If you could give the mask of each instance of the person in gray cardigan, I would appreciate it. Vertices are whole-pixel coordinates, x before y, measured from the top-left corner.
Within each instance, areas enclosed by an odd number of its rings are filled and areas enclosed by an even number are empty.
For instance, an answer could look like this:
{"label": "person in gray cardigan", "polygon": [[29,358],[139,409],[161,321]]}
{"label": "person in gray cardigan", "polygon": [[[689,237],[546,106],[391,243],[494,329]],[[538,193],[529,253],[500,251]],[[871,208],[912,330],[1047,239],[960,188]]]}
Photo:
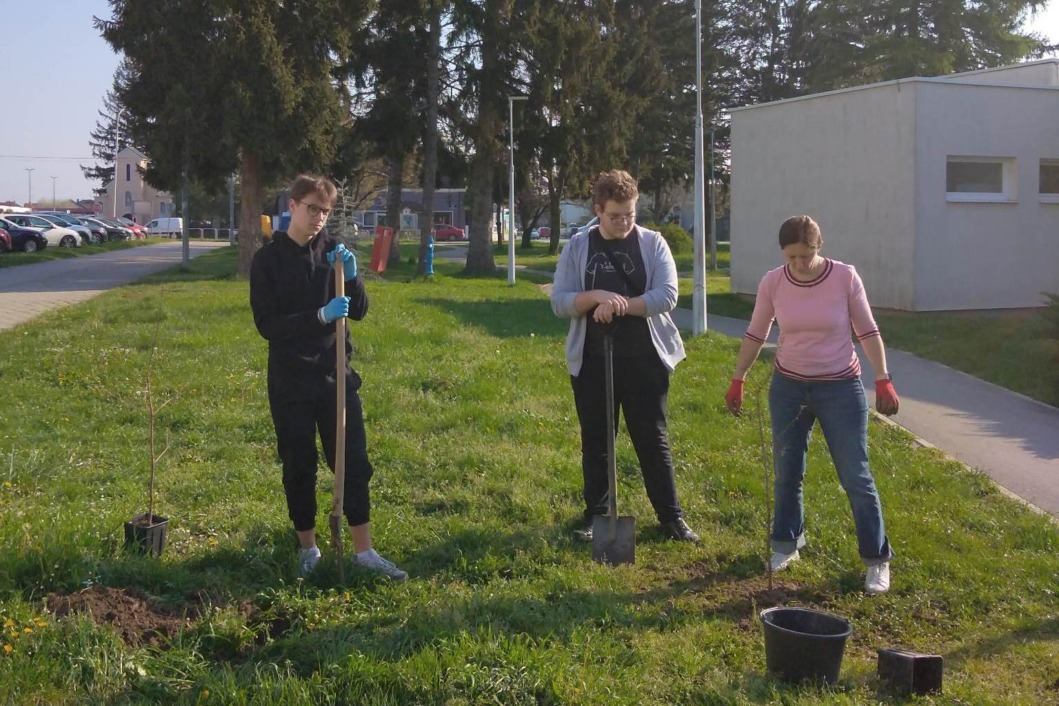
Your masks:
{"label": "person in gray cardigan", "polygon": [[667,431],[667,398],[670,374],[685,355],[680,334],[670,314],[677,304],[677,269],[668,245],[659,233],[634,224],[638,187],[632,176],[621,169],[600,173],[593,186],[592,195],[599,226],[576,233],[562,252],[555,272],[551,301],[554,314],[571,319],[566,344],[566,357],[581,431],[584,510],[584,523],[577,536],[591,542],[593,517],[608,513],[606,401],[603,350],[604,335],[613,335],[615,405],[622,413],[639,462],[646,490],[665,535],[673,539],[696,542],[701,538],[687,525],[677,494]]}

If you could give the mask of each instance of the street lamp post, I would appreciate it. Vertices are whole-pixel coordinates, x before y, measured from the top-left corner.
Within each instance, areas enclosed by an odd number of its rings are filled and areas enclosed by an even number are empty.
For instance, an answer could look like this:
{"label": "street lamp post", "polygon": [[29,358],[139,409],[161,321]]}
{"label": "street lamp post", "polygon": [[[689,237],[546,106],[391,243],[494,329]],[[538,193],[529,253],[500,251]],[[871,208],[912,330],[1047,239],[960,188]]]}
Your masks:
{"label": "street lamp post", "polygon": [[715,149],[714,136],[715,130],[711,127],[710,134],[710,164],[709,185],[710,247],[710,270],[715,272],[717,268],[716,251],[717,236],[716,231],[716,208],[715,185],[715,174],[714,170],[715,160]]}
{"label": "street lamp post", "polygon": [[509,106],[509,161],[510,165],[509,180],[509,231],[508,284],[512,287],[515,283],[515,215],[515,177],[514,154],[513,121],[513,102],[517,100],[528,100],[527,96],[508,96]]}
{"label": "street lamp post", "polygon": [[32,208],[32,171],[36,170],[33,168],[25,168],[25,171],[27,171],[28,179],[28,195],[27,208]]}
{"label": "street lamp post", "polygon": [[114,155],[113,159],[114,165],[114,171],[113,182],[114,188],[112,208],[112,218],[117,218],[118,182],[118,163],[117,163],[119,144],[118,140],[120,128],[120,120],[125,110],[122,106],[116,115],[114,129],[115,133],[114,140]]}
{"label": "street lamp post", "polygon": [[53,195],[52,210],[58,210],[57,206],[56,197],[56,184],[57,176],[51,176],[53,183]]}
{"label": "street lamp post", "polygon": [[695,187],[694,242],[692,334],[697,335],[706,332],[705,253],[704,208],[704,182],[703,133],[701,42],[702,44],[701,19],[701,0],[696,0],[696,104],[695,137]]}

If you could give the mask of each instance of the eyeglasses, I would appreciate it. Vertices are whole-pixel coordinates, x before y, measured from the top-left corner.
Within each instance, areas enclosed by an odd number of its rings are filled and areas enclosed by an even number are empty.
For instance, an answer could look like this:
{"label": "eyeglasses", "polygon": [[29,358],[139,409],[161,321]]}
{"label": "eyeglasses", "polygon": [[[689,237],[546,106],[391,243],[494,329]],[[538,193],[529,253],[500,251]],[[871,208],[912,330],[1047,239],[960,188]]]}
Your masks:
{"label": "eyeglasses", "polygon": [[327,208],[323,208],[314,204],[298,201],[296,202],[305,206],[309,215],[314,218],[318,216],[323,215],[325,219],[329,217],[331,213],[331,209]]}
{"label": "eyeglasses", "polygon": [[623,214],[604,214],[608,221],[613,224],[630,223],[636,220],[636,212],[634,211]]}

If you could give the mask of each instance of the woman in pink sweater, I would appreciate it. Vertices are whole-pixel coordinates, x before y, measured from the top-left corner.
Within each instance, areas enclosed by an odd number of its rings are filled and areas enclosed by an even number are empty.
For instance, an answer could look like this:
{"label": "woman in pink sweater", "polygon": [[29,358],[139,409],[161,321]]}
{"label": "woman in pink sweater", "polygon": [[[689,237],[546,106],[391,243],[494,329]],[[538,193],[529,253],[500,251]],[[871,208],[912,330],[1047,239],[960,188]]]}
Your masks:
{"label": "woman in pink sweater", "polygon": [[819,256],[823,239],[818,224],[807,215],[788,218],[779,229],[779,243],[788,264],[767,272],[759,284],[753,315],[741,345],[731,385],[725,399],[730,413],[741,414],[745,376],[759,354],[774,320],[781,330],[769,396],[775,474],[771,569],[780,570],[799,558],[799,549],[805,545],[802,489],[809,438],[818,419],[840,481],[850,501],[856,527],[860,555],[867,567],[865,590],[873,594],[887,592],[890,584],[889,562],[893,555],[885,531],[881,502],[869,468],[867,446],[867,404],[852,336],[856,335],[875,373],[877,411],[890,416],[898,411],[898,398],[887,370],[884,344],[875,322],[860,278],[853,266]]}

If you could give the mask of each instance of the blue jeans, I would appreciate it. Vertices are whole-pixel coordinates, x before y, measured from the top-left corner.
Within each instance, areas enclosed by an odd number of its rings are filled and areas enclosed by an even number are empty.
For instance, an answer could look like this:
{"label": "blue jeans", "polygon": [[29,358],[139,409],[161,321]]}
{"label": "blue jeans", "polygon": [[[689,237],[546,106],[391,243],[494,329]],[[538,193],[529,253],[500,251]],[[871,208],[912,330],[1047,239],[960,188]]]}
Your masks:
{"label": "blue jeans", "polygon": [[850,502],[856,528],[860,556],[866,565],[888,562],[893,555],[885,531],[880,499],[869,468],[867,446],[868,409],[863,386],[859,378],[836,381],[799,381],[774,372],[769,391],[769,402],[773,440],[775,509],[772,536],[772,551],[789,553],[805,545],[804,528],[803,486],[808,445],[814,423],[818,419],[841,484]]}

